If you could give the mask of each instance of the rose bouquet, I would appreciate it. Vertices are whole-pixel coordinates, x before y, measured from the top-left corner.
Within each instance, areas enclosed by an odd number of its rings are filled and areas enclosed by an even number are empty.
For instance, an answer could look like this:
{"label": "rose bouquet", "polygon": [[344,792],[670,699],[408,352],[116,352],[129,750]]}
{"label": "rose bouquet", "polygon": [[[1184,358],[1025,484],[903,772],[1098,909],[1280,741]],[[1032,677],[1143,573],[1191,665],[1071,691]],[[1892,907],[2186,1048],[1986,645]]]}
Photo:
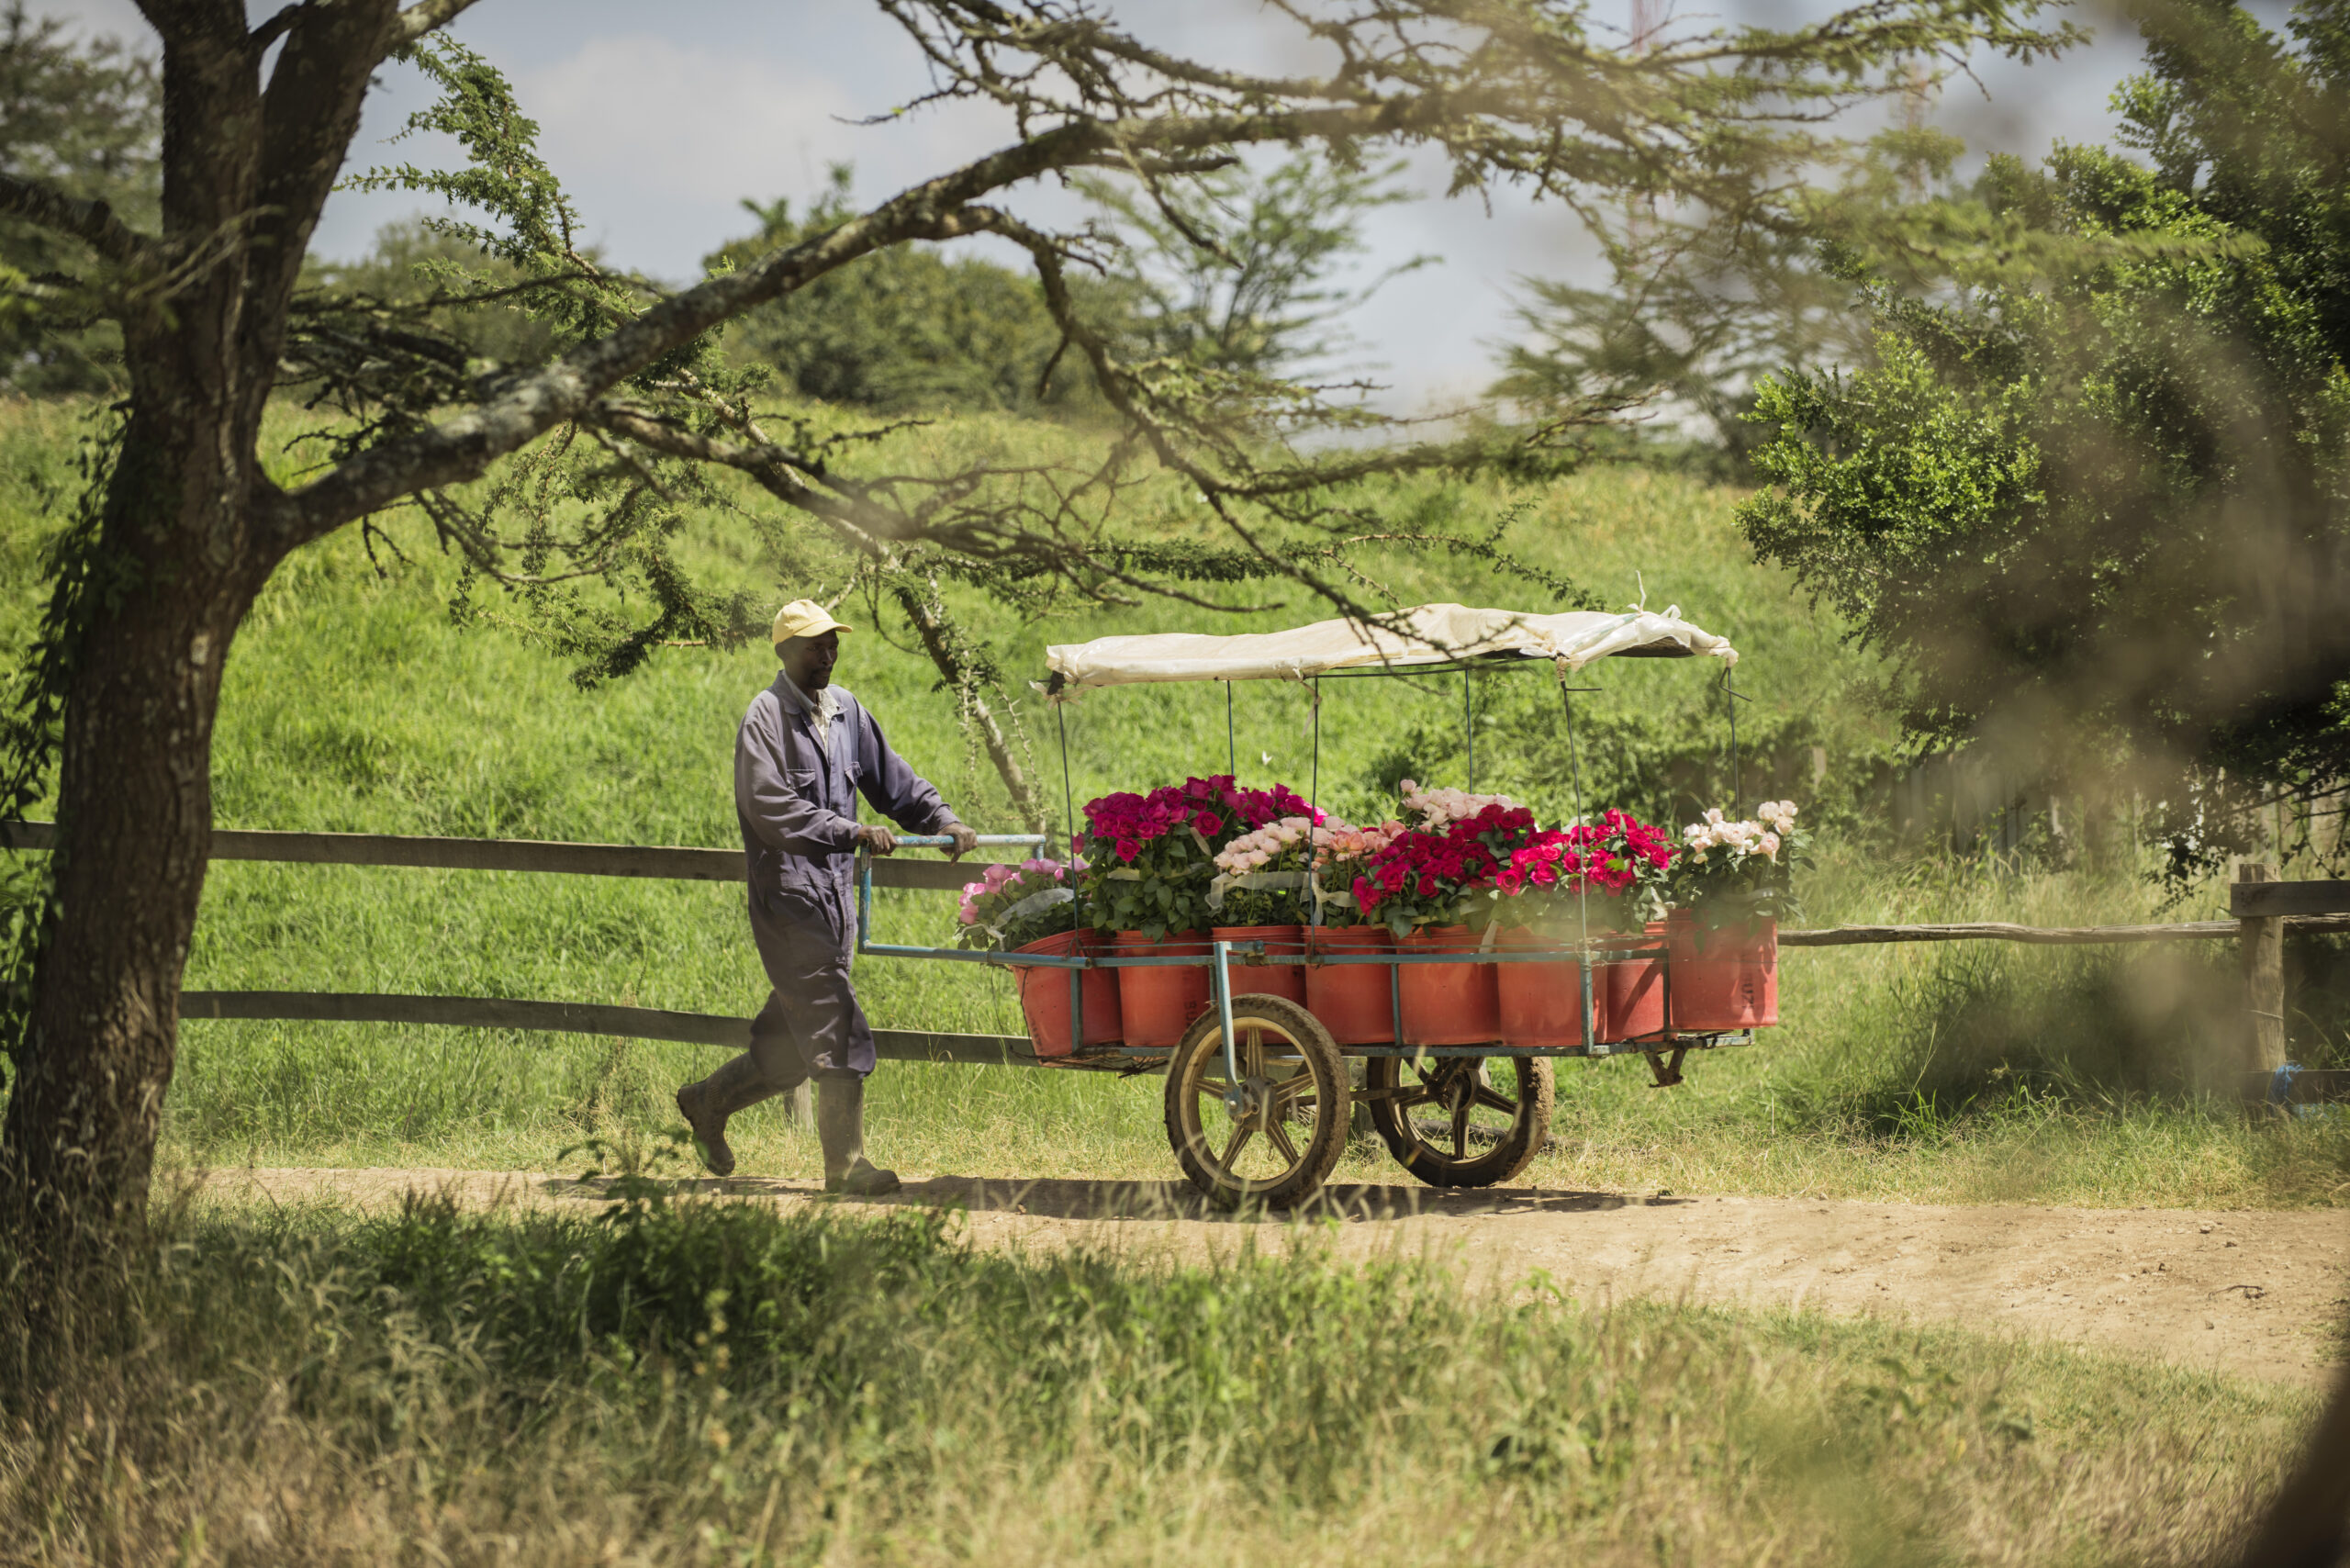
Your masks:
{"label": "rose bouquet", "polygon": [[1423,790],[1407,779],[1404,782],[1404,830],[1366,858],[1350,890],[1363,918],[1383,924],[1399,938],[1420,927],[1460,924],[1480,911],[1480,895],[1534,833],[1534,813],[1505,796],[1476,796],[1451,790]]}
{"label": "rose bouquet", "polygon": [[1208,893],[1217,853],[1234,839],[1292,815],[1317,821],[1320,814],[1283,785],[1262,790],[1237,789],[1231,776],[1214,776],[1139,793],[1109,794],[1086,804],[1088,857],[1093,868],[1085,881],[1091,924],[1114,931],[1139,931],[1155,941],[1168,931],[1201,927],[1209,922]]}
{"label": "rose bouquet", "polygon": [[1673,846],[1669,834],[1611,807],[1595,822],[1532,834],[1494,876],[1490,895],[1497,905],[1493,916],[1514,924],[1539,925],[1595,913],[1603,925],[1617,930],[1637,930],[1646,921],[1662,918]]}
{"label": "rose bouquet", "polygon": [[964,886],[958,912],[958,947],[1003,951],[1015,950],[1047,936],[1076,929],[1078,910],[1073,882],[1085,867],[1081,858],[1067,864],[1045,858],[1031,858],[1017,867],[998,864],[987,867],[980,879]]}
{"label": "rose bouquet", "polygon": [[1718,810],[1708,810],[1702,820],[1686,827],[1667,883],[1673,905],[1695,911],[1709,927],[1753,919],[1794,919],[1800,913],[1792,880],[1793,869],[1810,867],[1807,836],[1796,826],[1796,807],[1790,801],[1766,801],[1758,807],[1755,819],[1730,821]]}
{"label": "rose bouquet", "polygon": [[1356,882],[1365,875],[1370,861],[1409,830],[1401,821],[1391,820],[1379,824],[1359,828],[1334,821],[1316,830],[1313,857],[1313,875],[1319,892],[1319,924],[1342,927],[1378,923],[1359,909],[1354,890]]}

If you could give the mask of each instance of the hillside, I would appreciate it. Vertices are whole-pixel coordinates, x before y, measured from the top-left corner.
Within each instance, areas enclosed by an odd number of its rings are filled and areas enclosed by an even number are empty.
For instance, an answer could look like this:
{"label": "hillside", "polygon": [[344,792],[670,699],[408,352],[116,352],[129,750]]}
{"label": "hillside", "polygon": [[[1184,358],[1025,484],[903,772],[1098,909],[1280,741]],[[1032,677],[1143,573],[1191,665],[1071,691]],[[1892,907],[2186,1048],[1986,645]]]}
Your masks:
{"label": "hillside", "polygon": [[[2313,1127],[2305,1158],[2189,1107],[2163,1111],[2231,1005],[2225,955],[1879,948],[1810,953],[1786,966],[1785,1025],[1758,1048],[1703,1064],[1688,1090],[1660,1097],[1621,1064],[1561,1070],[1562,1180],[1637,1181],[1662,1168],[1718,1190],[2025,1194],[2049,1190],[2132,1203],[2152,1184],[2181,1204],[2333,1191],[2333,1136]],[[666,648],[629,678],[582,691],[565,659],[505,629],[451,623],[455,567],[414,520],[394,519],[374,561],[353,535],[305,551],[280,571],[232,653],[215,762],[222,825],[724,846],[733,841],[728,764],[735,721],[774,667],[766,653]],[[375,991],[595,1001],[747,1014],[765,993],[734,889],[706,885],[226,863],[215,867],[187,976],[191,987]],[[695,1047],[508,1033],[263,1024],[188,1025],[168,1129],[176,1159],[240,1159],[263,1149],[328,1162],[428,1151],[436,1164],[534,1165],[586,1136],[637,1137],[668,1125],[667,1089],[709,1062]],[[1539,488],[1436,482],[1391,486],[1381,500],[1398,525],[1482,532],[1516,505],[1516,550],[1615,600],[1669,605],[1740,645],[1741,738],[1772,740],[1807,805],[1815,745],[1827,797],[1884,754],[1890,732],[1857,698],[1872,669],[1774,574],[1749,564],[1729,520],[1734,496],[1673,476],[1611,466]],[[934,1167],[984,1173],[1158,1173],[1166,1159],[1153,1092],[1067,1076],[924,1069],[884,1074],[877,1114]],[[2157,902],[2132,859],[2063,870],[1887,857],[1869,840],[1834,836],[1810,892],[1811,919],[2145,919]],[[1590,799],[1644,805],[1660,793],[1721,800],[1719,698],[1709,664],[1625,660],[1592,670],[1580,728]],[[1376,807],[1394,776],[1460,779],[1459,684],[1354,680],[1325,689],[1321,793],[1341,810]],[[1226,750],[1223,691],[1198,685],[1092,693],[1068,713],[1073,798],[1221,769]],[[1011,825],[927,665],[858,609],[844,679],[880,714],[894,742],[981,826]],[[35,612],[44,495],[72,484],[73,411],[22,404],[0,415],[0,563],[15,635]],[[1559,812],[1569,800],[1555,691],[1539,670],[1479,678],[1478,777]],[[1016,1026],[1002,978],[958,967],[869,961],[858,983],[877,1025],[984,1031]],[[1024,624],[962,597],[955,606],[1007,672],[1041,674],[1044,644],[1120,631],[1295,622],[1316,613],[1303,605],[1214,615],[1164,603]],[[1311,779],[1310,706],[1294,687],[1237,689],[1232,722],[1243,778]],[[1367,559],[1400,599],[1539,605],[1480,563]],[[711,521],[691,550],[713,578],[799,592]],[[1047,452],[1075,438],[1006,421],[966,421],[905,438]],[[879,912],[890,935],[945,935],[947,901],[891,896]],[[1061,794],[1050,714],[1026,708],[1047,799]],[[755,1117],[755,1158],[788,1159],[793,1134]],[[1180,498],[1136,525],[1180,535]]]}

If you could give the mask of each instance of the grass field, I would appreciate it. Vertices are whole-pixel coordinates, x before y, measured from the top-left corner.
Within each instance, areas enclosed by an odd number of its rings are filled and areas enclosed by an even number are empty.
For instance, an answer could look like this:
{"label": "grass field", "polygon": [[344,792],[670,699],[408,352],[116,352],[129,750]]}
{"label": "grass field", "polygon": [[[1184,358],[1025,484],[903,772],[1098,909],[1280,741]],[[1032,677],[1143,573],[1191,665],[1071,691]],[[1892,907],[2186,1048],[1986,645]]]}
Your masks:
{"label": "grass field", "polygon": [[959,1246],[939,1215],[863,1223],[823,1212],[662,1198],[657,1190],[602,1218],[460,1214],[426,1200],[372,1221],[329,1210],[167,1213],[153,1253],[118,1282],[103,1341],[28,1374],[50,1392],[0,1432],[0,1558],[47,1563],[310,1562],[776,1563],[1135,1562],[2180,1563],[2209,1561],[2285,1465],[2313,1406],[2305,1394],[1944,1330],[1646,1305],[1595,1311],[1532,1277],[1515,1294],[1463,1297],[1451,1275],[1410,1256],[1352,1268],[1327,1260],[1310,1230],[1206,1264],[1072,1254],[999,1255]]}
{"label": "grass field", "polygon": [[[1755,1047],[1696,1062],[1687,1087],[1658,1094],[1636,1063],[1562,1064],[1557,1147],[1528,1176],[1546,1184],[1929,1199],[2221,1205],[2338,1203],[2350,1178],[2350,1139],[2331,1122],[2262,1132],[2194,1094],[2197,1069],[2234,1020],[2230,948],[2107,952],[1913,946],[1789,953],[1782,1027]],[[666,650],[629,680],[582,692],[563,660],[499,630],[453,626],[445,604],[454,571],[423,536],[394,524],[408,557],[382,576],[351,538],[307,550],[281,571],[233,651],[215,763],[222,825],[717,845],[734,842],[728,779],[733,724],[773,668],[766,654]],[[225,863],[215,868],[187,977],[190,986],[404,991],[579,1000],[747,1014],[764,995],[736,890],[707,885]],[[584,1136],[642,1139],[673,1122],[669,1089],[711,1064],[711,1052],[641,1042],[385,1026],[187,1025],[165,1133],[168,1161],[543,1167]],[[1888,733],[1855,694],[1874,672],[1774,575],[1747,562],[1729,517],[1734,496],[1671,476],[1609,467],[1537,491],[1433,483],[1396,488],[1394,511],[1425,525],[1473,522],[1528,502],[1517,538],[1528,557],[1628,600],[1634,585],[1740,644],[1747,734],[1816,738],[1829,765],[1822,793],[1882,755]],[[1156,1085],[1033,1072],[891,1066],[874,1084],[875,1153],[915,1170],[988,1175],[1167,1175]],[[2216,890],[2165,913],[2134,860],[2052,868],[1902,857],[1851,834],[1830,843],[1809,897],[1814,922],[1998,918],[2068,924],[2216,913]],[[1073,798],[1221,767],[1226,741],[1222,692],[1202,686],[1100,692],[1069,715]],[[1320,731],[1323,798],[1371,804],[1400,756],[1427,779],[1458,778],[1459,690],[1354,681],[1331,690]],[[844,672],[908,755],[983,827],[999,813],[925,663],[871,629],[856,633]],[[36,609],[41,488],[67,483],[73,412],[30,404],[0,414],[0,605],[19,630]],[[1703,766],[1719,709],[1701,670],[1629,660],[1596,672],[1584,719],[1598,740],[1645,726]],[[858,983],[877,1025],[994,1031],[1017,1027],[1003,980],[953,967],[872,960]],[[1486,682],[1478,778],[1562,810],[1549,694],[1539,678]],[[1306,783],[1314,770],[1310,709],[1293,688],[1239,689],[1234,723],[1243,778]],[[1164,607],[1036,625],[983,624],[1005,669],[1039,672],[1044,643],[1202,619]],[[1522,599],[1480,567],[1398,561],[1385,569],[1404,599]],[[744,1120],[750,1168],[810,1170],[815,1151],[770,1107]],[[890,934],[942,935],[946,899],[885,897]],[[1603,787],[1639,772],[1642,756],[1595,745],[1586,760]],[[715,535],[698,545],[705,566],[774,585]],[[986,424],[929,440],[1059,441]],[[1349,1158],[1353,1175],[1382,1169],[1369,1150]],[[1058,796],[1057,753],[1039,761]]]}

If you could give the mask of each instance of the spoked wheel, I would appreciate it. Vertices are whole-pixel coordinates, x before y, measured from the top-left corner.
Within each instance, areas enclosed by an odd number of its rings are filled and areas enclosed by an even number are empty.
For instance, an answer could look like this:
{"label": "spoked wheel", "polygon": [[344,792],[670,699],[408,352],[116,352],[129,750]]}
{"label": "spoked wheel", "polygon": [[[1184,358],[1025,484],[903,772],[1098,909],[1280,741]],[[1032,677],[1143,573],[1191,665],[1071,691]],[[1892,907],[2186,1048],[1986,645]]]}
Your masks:
{"label": "spoked wheel", "polygon": [[1172,1053],[1165,1090],[1165,1121],[1171,1147],[1187,1177],[1215,1204],[1227,1209],[1247,1202],[1289,1206],[1313,1196],[1337,1165],[1347,1137],[1351,1096],[1344,1064],[1326,1028],[1307,1010],[1281,997],[1248,993],[1233,998],[1232,1009],[1239,1079],[1237,1085],[1226,1074],[1219,1020],[1213,1009],[1193,1024]]}
{"label": "spoked wheel", "polygon": [[1367,1060],[1365,1092],[1373,1123],[1400,1165],[1425,1183],[1440,1188],[1486,1187],[1516,1177],[1544,1146],[1553,1114],[1553,1072],[1549,1059],[1523,1057],[1406,1058],[1377,1056]]}

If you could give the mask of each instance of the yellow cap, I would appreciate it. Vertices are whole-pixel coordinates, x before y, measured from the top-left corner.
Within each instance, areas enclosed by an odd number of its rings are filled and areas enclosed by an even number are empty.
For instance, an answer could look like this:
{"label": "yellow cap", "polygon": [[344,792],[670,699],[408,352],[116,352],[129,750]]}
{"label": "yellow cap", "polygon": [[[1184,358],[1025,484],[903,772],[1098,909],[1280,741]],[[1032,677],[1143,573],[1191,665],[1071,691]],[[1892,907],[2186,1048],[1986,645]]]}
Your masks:
{"label": "yellow cap", "polygon": [[813,599],[802,599],[787,603],[779,611],[774,621],[771,640],[778,647],[792,637],[811,637],[834,631],[847,633],[854,629],[837,621],[824,609]]}

